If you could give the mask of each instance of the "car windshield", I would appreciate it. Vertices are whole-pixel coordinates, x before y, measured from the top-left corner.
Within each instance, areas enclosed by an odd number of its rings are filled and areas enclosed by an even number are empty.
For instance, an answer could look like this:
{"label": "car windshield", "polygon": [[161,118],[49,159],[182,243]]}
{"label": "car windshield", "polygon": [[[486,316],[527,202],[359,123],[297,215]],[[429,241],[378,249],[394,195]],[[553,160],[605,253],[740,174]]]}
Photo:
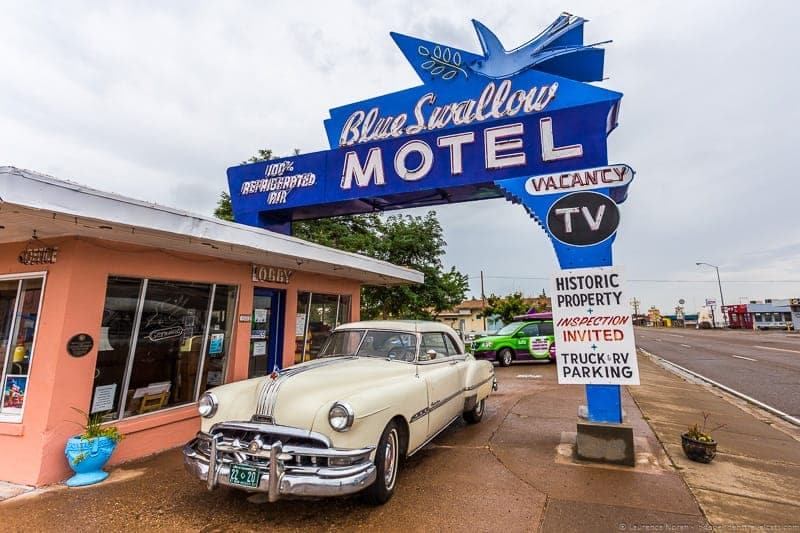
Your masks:
{"label": "car windshield", "polygon": [[497,331],[496,330],[495,335],[500,336],[511,335],[524,323],[520,322],[513,322],[506,325]]}
{"label": "car windshield", "polygon": [[334,332],[320,352],[320,357],[356,356],[398,360],[412,362],[416,359],[417,343],[416,334],[398,331],[372,330],[344,330]]}

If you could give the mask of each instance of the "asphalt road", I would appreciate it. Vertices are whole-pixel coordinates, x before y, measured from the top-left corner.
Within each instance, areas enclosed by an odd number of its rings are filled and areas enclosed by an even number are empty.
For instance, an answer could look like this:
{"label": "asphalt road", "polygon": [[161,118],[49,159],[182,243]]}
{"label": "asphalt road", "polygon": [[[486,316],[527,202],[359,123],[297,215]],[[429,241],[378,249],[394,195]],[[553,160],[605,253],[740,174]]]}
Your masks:
{"label": "asphalt road", "polygon": [[635,333],[638,347],[726,386],[796,418],[800,418],[800,344],[800,334],[785,331],[699,330],[691,328],[636,328]]}

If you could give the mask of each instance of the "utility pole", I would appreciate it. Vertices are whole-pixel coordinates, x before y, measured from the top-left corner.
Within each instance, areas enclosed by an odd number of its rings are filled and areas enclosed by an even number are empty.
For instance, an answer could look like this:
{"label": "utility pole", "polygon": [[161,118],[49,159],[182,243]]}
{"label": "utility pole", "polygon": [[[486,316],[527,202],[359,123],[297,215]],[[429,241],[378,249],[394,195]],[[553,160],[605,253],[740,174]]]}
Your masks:
{"label": "utility pole", "polygon": [[485,312],[486,308],[486,301],[484,289],[484,274],[482,270],[480,271],[481,289],[482,309],[483,327],[483,331],[487,331],[487,325]]}
{"label": "utility pole", "polygon": [[634,297],[630,302],[630,303],[633,307],[634,315],[638,315],[639,313],[639,306],[641,302]]}

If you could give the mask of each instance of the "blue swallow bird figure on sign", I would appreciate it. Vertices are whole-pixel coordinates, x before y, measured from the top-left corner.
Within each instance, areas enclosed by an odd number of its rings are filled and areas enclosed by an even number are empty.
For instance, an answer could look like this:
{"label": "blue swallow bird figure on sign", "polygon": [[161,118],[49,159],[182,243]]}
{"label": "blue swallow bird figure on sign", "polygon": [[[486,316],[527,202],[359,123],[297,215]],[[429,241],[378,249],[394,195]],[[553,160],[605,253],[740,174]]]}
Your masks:
{"label": "blue swallow bird figure on sign", "polygon": [[493,79],[507,78],[532,68],[539,71],[583,82],[603,80],[604,49],[596,47],[611,41],[583,45],[583,26],[586,19],[563,12],[555,21],[529,42],[513,50],[506,50],[499,39],[488,27],[476,20],[472,20],[484,55],[480,55],[452,47],[395,33],[390,34],[424,83],[446,82],[460,78],[468,79],[471,74]]}

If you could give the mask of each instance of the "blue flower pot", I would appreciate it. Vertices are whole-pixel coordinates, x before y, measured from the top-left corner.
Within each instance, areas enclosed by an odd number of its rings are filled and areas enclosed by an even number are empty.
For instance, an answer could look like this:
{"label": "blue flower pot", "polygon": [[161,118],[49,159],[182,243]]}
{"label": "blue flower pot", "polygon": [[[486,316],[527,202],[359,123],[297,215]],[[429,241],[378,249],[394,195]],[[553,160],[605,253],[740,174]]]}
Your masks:
{"label": "blue flower pot", "polygon": [[66,457],[70,466],[76,474],[65,482],[70,487],[90,485],[104,480],[109,474],[101,469],[112,455],[117,444],[113,439],[106,437],[100,437],[89,439],[83,439],[79,437],[72,437],[67,442],[65,452]]}

